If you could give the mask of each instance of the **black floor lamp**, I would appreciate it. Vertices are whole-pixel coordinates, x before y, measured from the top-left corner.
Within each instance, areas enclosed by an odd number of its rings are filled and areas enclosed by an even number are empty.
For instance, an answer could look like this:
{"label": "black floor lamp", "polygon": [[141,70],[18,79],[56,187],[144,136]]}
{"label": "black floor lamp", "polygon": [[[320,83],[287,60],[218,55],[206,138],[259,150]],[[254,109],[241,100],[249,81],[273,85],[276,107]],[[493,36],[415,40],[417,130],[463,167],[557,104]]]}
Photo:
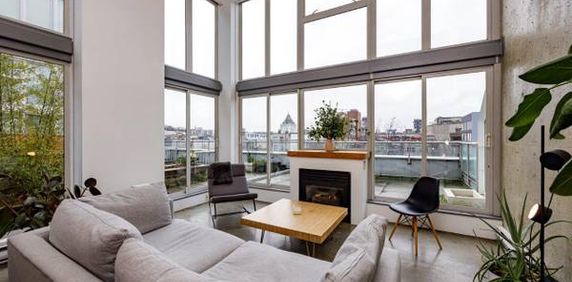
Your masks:
{"label": "black floor lamp", "polygon": [[552,211],[550,208],[554,194],[551,194],[547,207],[545,204],[545,169],[557,171],[559,170],[570,160],[571,156],[567,151],[557,149],[551,151],[545,152],[545,126],[541,125],[541,151],[540,160],[541,166],[540,197],[540,203],[535,204],[531,209],[528,216],[529,219],[540,224],[540,229],[539,240],[541,265],[540,274],[540,281],[554,281],[551,277],[547,277],[545,271],[545,252],[544,248],[545,240],[545,225],[550,219],[552,215]]}

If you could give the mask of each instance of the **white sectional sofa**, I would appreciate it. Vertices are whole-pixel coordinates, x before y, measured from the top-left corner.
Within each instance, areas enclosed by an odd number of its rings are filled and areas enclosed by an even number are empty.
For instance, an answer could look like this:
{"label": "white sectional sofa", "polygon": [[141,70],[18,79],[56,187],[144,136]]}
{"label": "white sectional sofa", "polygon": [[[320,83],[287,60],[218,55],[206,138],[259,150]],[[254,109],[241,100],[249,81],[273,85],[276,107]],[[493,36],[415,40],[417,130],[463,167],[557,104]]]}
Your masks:
{"label": "white sectional sofa", "polygon": [[377,281],[400,282],[400,260],[397,251],[383,247],[386,225],[385,219],[377,216],[370,216],[357,226],[342,246],[333,262],[329,262],[282,250],[252,241],[248,242],[234,236],[212,228],[198,225],[185,220],[173,219],[165,190],[154,187],[138,187],[117,193],[78,200],[66,200],[58,207],[51,226],[9,238],[9,281],[118,281],[122,282],[169,281]]}

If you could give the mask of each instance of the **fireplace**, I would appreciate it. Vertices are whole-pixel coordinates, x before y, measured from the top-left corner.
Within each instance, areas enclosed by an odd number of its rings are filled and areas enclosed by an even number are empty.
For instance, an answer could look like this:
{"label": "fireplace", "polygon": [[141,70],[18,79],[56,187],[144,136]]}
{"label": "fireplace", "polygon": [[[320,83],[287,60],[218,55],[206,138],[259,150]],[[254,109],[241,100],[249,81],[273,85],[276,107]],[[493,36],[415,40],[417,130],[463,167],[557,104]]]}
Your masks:
{"label": "fireplace", "polygon": [[299,169],[299,200],[324,204],[344,207],[348,208],[348,214],[344,220],[345,222],[349,222],[351,217],[350,215],[351,209],[350,205],[351,201],[351,174],[348,172],[321,170],[309,169]]}

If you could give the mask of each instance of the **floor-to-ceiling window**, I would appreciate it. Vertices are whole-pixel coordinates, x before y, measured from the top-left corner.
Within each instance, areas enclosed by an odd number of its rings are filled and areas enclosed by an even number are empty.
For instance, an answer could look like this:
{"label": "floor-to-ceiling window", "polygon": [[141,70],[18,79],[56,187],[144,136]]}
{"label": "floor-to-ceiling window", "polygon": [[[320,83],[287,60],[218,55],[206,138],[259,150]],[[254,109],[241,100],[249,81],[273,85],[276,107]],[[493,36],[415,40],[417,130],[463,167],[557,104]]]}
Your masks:
{"label": "floor-to-ceiling window", "polygon": [[417,178],[424,175],[441,179],[441,201],[443,205],[474,210],[484,209],[486,204],[486,167],[488,162],[485,143],[487,128],[486,122],[487,112],[487,69],[482,69],[424,75],[419,78],[378,83],[375,88],[375,156],[374,160],[375,186],[374,193],[375,197],[390,202],[403,200],[408,196]]}
{"label": "floor-to-ceiling window", "polygon": [[216,65],[217,61],[216,50],[216,29],[217,25],[216,8],[216,4],[208,0],[165,0],[165,64],[176,68],[211,78],[216,78]]}
{"label": "floor-to-ceiling window", "polygon": [[165,160],[165,184],[169,193],[185,191],[188,186],[187,169],[187,158],[188,154],[187,144],[188,140],[187,133],[187,95],[186,91],[171,89],[165,89],[164,110],[164,138]]}
{"label": "floor-to-ceiling window", "polygon": [[363,8],[308,22],[304,26],[304,68],[306,69],[338,64],[367,59],[367,8]]}
{"label": "floor-to-ceiling window", "polygon": [[64,13],[65,9],[64,4],[65,4],[64,0],[4,0],[0,2],[0,15],[13,19],[19,20],[24,22],[57,32],[64,33]]}
{"label": "floor-to-ceiling window", "polygon": [[242,162],[246,164],[247,179],[248,181],[266,185],[267,181],[267,159],[268,145],[267,122],[268,113],[267,110],[267,96],[262,96],[242,100],[241,107],[242,116],[241,131]]}
{"label": "floor-to-ceiling window", "polygon": [[241,161],[246,164],[247,178],[252,185],[260,187],[271,187],[279,189],[289,189],[290,183],[290,165],[287,155],[287,151],[298,149],[298,92],[292,93],[278,93],[241,99]]}
{"label": "floor-to-ceiling window", "polygon": [[265,25],[265,0],[252,0],[241,4],[241,45],[240,58],[242,63],[241,66],[241,79],[246,79],[265,76],[266,72],[265,67],[266,56],[265,51],[265,42],[266,38]]}
{"label": "floor-to-ceiling window", "polygon": [[420,78],[409,79],[379,83],[375,85],[375,116],[373,161],[374,183],[374,197],[382,197],[387,201],[406,198],[416,180],[423,175],[422,166],[422,132],[423,128],[422,111],[422,83]]}
{"label": "floor-to-ceiling window", "polygon": [[178,195],[204,191],[206,187],[209,165],[218,159],[217,121],[218,93],[220,89],[220,82],[214,80],[217,76],[217,48],[216,44],[217,24],[217,3],[207,0],[165,0],[165,62],[164,123],[164,181],[169,193],[174,193]]}
{"label": "floor-to-ceiling window", "polygon": [[[277,0],[248,0],[240,3],[240,38],[242,76],[237,88],[243,104],[240,114],[242,126],[255,121],[245,119],[266,120],[264,138],[265,170],[258,183],[272,186],[271,176],[276,174],[270,159],[277,159],[272,147],[276,128],[272,100],[273,92],[298,92],[297,111],[301,125],[297,127],[301,149],[321,149],[324,145],[308,138],[306,133],[314,120],[314,110],[328,102],[351,120],[346,139],[336,141],[337,149],[370,150],[370,197],[371,201],[394,202],[406,198],[418,177],[426,175],[441,179],[441,201],[444,209],[495,213],[493,195],[498,192],[498,174],[494,173],[493,140],[500,137],[491,124],[500,123],[500,116],[494,112],[500,100],[495,100],[498,90],[493,78],[498,77],[499,58],[502,54],[498,12],[500,7],[497,1],[479,0],[458,1],[444,0],[378,0],[344,1],[299,0],[295,36],[291,34],[294,24],[294,13],[285,7],[294,8],[294,3]],[[260,98],[266,112],[245,113],[244,101]],[[280,38],[283,46],[288,46],[289,54],[278,60],[274,58],[275,38]],[[296,72],[274,72],[275,64],[288,65],[288,71],[296,68]],[[276,26],[278,21],[290,28],[284,37]],[[283,13],[276,13],[276,7],[282,7]],[[494,50],[483,57],[484,50]],[[247,139],[243,133],[241,140]]]}
{"label": "floor-to-ceiling window", "polygon": [[367,87],[364,83],[358,85],[353,85],[304,90],[304,149],[323,149],[325,140],[312,140],[308,135],[308,128],[315,124],[316,110],[325,104],[335,107],[348,119],[348,131],[343,140],[335,140],[336,149],[349,150],[367,150],[368,146],[367,136],[368,126],[367,99]]}
{"label": "floor-to-ceiling window", "polygon": [[164,139],[165,161],[165,184],[169,193],[175,193],[180,192],[187,193],[197,189],[206,187],[208,165],[216,161],[217,157],[216,108],[217,97],[199,93],[195,91],[175,88],[165,88],[164,99]]}
{"label": "floor-to-ceiling window", "polygon": [[[71,133],[72,121],[72,98],[70,78],[72,55],[72,40],[69,34],[67,11],[64,0],[51,0],[37,1],[12,0],[0,2],[0,18],[3,28],[0,32],[1,41],[0,46],[0,190],[2,218],[0,229],[0,238],[15,229],[33,229],[48,225],[57,206],[64,197],[67,187],[73,186]],[[1,239],[0,246],[4,247],[6,239]],[[38,37],[44,39],[35,41]]]}

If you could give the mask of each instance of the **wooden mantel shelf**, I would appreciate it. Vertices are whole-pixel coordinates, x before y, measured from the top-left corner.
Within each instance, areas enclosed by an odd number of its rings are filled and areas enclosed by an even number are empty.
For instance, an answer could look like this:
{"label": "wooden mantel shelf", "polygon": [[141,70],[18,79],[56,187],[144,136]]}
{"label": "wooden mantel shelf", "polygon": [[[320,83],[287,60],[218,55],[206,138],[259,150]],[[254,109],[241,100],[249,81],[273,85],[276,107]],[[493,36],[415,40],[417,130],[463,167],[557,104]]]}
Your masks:
{"label": "wooden mantel shelf", "polygon": [[311,158],[320,158],[335,159],[358,160],[365,160],[369,159],[369,152],[359,151],[335,151],[329,152],[322,150],[291,150],[293,151],[288,151],[287,155],[290,157]]}

